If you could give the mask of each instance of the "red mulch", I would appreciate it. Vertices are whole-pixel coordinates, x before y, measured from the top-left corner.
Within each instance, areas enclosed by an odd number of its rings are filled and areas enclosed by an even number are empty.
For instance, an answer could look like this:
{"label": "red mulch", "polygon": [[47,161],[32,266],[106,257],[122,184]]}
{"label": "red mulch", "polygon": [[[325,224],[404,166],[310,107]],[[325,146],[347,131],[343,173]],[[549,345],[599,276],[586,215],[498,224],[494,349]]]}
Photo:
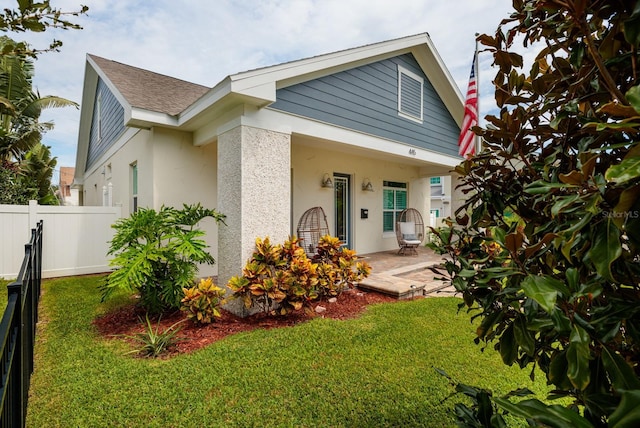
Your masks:
{"label": "red mulch", "polygon": [[[159,331],[163,331],[175,323],[184,320],[179,324],[180,328],[178,335],[181,339],[170,351],[170,355],[195,351],[227,336],[237,333],[261,328],[265,329],[292,326],[316,317],[320,317],[336,319],[347,319],[357,317],[369,304],[396,301],[395,298],[378,293],[354,289],[343,292],[334,303],[325,301],[314,304],[314,308],[319,305],[325,307],[326,311],[319,313],[314,312],[310,314],[302,311],[284,316],[271,316],[260,313],[244,318],[239,317],[225,310],[221,310],[222,314],[221,318],[217,318],[214,323],[206,325],[200,325],[186,319],[183,312],[177,310],[174,314],[164,315],[160,320]],[[144,330],[143,326],[140,322],[145,316],[141,308],[134,302],[117,310],[95,319],[93,323],[101,334],[106,337],[111,337],[119,335],[133,335]],[[154,330],[158,325],[157,319],[150,319]]]}

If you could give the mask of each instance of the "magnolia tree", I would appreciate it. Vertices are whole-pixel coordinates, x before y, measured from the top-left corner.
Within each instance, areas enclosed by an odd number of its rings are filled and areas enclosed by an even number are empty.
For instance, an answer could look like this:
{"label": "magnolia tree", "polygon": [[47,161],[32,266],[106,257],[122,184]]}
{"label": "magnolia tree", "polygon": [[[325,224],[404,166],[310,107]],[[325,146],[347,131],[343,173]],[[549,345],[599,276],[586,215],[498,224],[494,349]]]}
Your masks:
{"label": "magnolia tree", "polygon": [[[527,397],[517,400],[459,387],[475,400],[475,413],[458,407],[460,420],[475,426],[502,426],[504,412],[527,418],[533,424],[549,426],[640,426],[640,144],[640,64],[638,50],[640,43],[640,4],[635,1],[513,0],[515,12],[501,23],[494,36],[483,35],[478,38],[486,51],[492,52],[497,72],[494,81],[498,115],[488,116],[486,129],[474,128],[484,143],[484,151],[456,167],[467,200],[447,227],[435,231],[440,240],[434,247],[448,258],[441,273],[455,285],[468,309],[479,322],[476,342],[495,346],[505,364],[531,369],[531,375],[543,373],[553,390],[551,398],[565,397],[557,404]],[[514,52],[516,42],[538,53],[525,69],[522,56]]]}

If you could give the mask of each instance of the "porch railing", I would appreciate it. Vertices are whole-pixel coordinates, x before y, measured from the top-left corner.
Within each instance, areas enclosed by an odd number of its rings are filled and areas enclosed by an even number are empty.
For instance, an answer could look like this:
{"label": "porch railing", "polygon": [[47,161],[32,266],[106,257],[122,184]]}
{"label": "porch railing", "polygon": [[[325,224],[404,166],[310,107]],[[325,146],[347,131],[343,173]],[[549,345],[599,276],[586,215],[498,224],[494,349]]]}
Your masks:
{"label": "porch railing", "polygon": [[34,366],[34,352],[36,325],[38,318],[38,305],[40,294],[42,266],[42,237],[43,223],[41,219],[32,231],[30,242],[25,245],[25,254],[17,280],[8,285],[8,299],[6,308],[0,324],[0,366],[2,381],[0,388],[0,427],[24,427],[26,418],[28,394],[30,379]]}

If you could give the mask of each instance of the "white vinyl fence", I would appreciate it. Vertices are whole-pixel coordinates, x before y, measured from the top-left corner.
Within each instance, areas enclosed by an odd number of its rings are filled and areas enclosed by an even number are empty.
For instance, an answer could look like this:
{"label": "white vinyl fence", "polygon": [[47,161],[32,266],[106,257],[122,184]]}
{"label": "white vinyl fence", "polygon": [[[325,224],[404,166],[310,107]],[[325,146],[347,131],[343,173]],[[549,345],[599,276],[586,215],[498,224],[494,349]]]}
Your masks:
{"label": "white vinyl fence", "polygon": [[24,254],[24,246],[31,237],[31,229],[36,227],[36,222],[43,219],[43,241],[42,276],[46,278],[105,272],[109,271],[107,251],[114,232],[111,227],[121,216],[121,207],[85,207],[63,206],[42,206],[31,200],[30,205],[0,205],[0,278],[11,279],[17,277]]}

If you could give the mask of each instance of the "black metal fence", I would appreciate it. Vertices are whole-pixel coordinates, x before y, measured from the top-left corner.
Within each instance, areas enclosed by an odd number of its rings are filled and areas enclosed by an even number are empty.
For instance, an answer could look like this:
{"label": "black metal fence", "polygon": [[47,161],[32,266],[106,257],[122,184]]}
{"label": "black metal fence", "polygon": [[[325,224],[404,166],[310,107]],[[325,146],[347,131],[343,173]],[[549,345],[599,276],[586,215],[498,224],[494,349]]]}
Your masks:
{"label": "black metal fence", "polygon": [[42,236],[43,224],[42,219],[32,231],[32,235],[29,243],[25,245],[25,256],[17,280],[8,285],[8,302],[0,324],[0,366],[1,374],[0,397],[1,402],[0,427],[24,427],[26,418],[29,384],[34,365],[34,352],[36,325],[38,318],[38,303],[40,295],[42,264]]}

